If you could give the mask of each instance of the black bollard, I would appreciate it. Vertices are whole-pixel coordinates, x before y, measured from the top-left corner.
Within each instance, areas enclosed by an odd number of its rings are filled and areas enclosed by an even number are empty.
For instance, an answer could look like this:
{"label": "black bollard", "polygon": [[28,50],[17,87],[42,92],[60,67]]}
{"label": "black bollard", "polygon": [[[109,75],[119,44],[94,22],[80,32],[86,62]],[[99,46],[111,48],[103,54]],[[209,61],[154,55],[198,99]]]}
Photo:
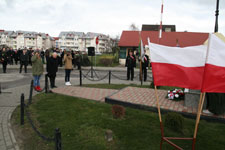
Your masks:
{"label": "black bollard", "polygon": [[111,83],[111,69],[109,72],[109,86]]}
{"label": "black bollard", "polygon": [[21,121],[21,125],[24,125],[24,95],[22,92],[21,97],[21,104],[20,108],[21,112],[20,116],[21,120],[19,121]]}
{"label": "black bollard", "polygon": [[82,70],[80,68],[80,86],[82,86]]}
{"label": "black bollard", "polygon": [[46,73],[45,78],[45,93],[48,93],[48,77]]}
{"label": "black bollard", "polygon": [[31,82],[30,89],[29,102],[30,105],[32,103],[32,99],[33,89],[33,79]]}
{"label": "black bollard", "polygon": [[59,128],[56,128],[55,131],[55,150],[61,150],[62,149],[61,142],[61,133]]}

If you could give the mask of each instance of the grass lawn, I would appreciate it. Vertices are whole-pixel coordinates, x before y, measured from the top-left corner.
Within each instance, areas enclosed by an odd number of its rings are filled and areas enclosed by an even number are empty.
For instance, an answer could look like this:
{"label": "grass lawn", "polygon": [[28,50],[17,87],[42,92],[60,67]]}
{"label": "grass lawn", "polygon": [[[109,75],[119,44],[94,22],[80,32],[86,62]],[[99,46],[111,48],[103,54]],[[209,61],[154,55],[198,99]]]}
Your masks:
{"label": "grass lawn", "polygon": [[[44,135],[52,137],[55,128],[60,128],[62,133],[62,142],[63,150],[159,150],[160,134],[158,115],[155,113],[145,111],[126,108],[126,116],[122,119],[113,119],[111,111],[111,105],[83,99],[53,94],[39,94],[33,98],[33,104],[29,107],[29,111],[32,113],[32,117],[39,129]],[[205,121],[201,121],[200,123],[196,149],[199,150],[220,150],[225,149],[225,124],[209,123]],[[21,135],[23,140],[22,146],[26,150],[50,150],[54,149],[54,143],[47,143],[42,141],[33,131],[26,118],[25,119],[25,126],[19,126],[19,108],[17,108],[13,114],[12,119],[12,123],[17,136],[21,139]],[[179,136],[192,137],[195,123],[195,120],[187,119],[185,117],[185,127],[182,133],[177,133],[165,128],[165,132],[166,136]],[[113,131],[113,141],[108,143],[105,139],[105,132],[108,128]],[[191,149],[191,141],[178,141],[177,143],[185,149]],[[163,150],[172,150],[173,148],[167,144],[163,144]]]}
{"label": "grass lawn", "polygon": [[[107,84],[84,84],[81,86],[86,87],[100,88],[107,89],[121,89],[129,86],[130,87],[148,88],[155,88],[152,86],[148,85],[144,85],[140,86],[142,85],[132,84],[109,84],[111,85]],[[160,87],[157,87],[157,89],[166,90],[171,90],[176,88],[180,89],[182,88],[176,87],[162,86],[158,86]]]}

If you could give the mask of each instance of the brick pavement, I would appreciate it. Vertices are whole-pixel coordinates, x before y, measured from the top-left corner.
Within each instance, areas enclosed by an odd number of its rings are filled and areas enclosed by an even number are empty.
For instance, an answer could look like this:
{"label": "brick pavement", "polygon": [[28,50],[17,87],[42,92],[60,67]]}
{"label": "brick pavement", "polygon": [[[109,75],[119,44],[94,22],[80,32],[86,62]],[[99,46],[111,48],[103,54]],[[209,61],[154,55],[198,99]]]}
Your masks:
{"label": "brick pavement", "polygon": [[[115,94],[108,97],[109,99],[127,103],[130,103],[138,105],[143,105],[149,107],[157,107],[156,104],[155,93],[154,89],[139,88],[133,87],[129,87],[125,88]],[[174,101],[166,99],[167,91],[163,90],[158,90],[159,101],[160,105],[161,108],[164,109],[172,111],[187,113],[191,114],[195,114],[197,113],[197,109],[196,108],[188,107],[184,106],[184,101]],[[225,115],[217,116],[214,115],[213,117],[225,119]],[[210,115],[203,113],[201,114],[204,116],[210,116]]]}
{"label": "brick pavement", "polygon": [[80,87],[74,86],[65,86],[51,90],[55,93],[71,96],[82,98],[94,100],[104,102],[105,98],[105,97],[109,96],[118,91],[119,90],[107,89],[91,88]]}

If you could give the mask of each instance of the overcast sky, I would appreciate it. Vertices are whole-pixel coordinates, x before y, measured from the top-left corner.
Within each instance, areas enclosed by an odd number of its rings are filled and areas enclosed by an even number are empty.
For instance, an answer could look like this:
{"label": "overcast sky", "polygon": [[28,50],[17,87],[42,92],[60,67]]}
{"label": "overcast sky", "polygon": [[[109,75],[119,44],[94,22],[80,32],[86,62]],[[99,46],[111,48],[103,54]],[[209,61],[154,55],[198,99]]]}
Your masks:
{"label": "overcast sky", "polygon": [[[160,20],[161,0],[0,0],[0,29],[11,30],[23,30],[41,32],[49,33],[52,36],[58,36],[61,31],[97,32],[107,34],[114,36],[121,34],[123,30],[128,30],[131,23],[136,24],[141,29],[141,24],[159,24]],[[164,7],[163,24],[175,24],[177,31],[202,32],[214,32],[215,18],[216,0],[164,0]],[[220,0],[219,31],[225,35],[225,0]]]}

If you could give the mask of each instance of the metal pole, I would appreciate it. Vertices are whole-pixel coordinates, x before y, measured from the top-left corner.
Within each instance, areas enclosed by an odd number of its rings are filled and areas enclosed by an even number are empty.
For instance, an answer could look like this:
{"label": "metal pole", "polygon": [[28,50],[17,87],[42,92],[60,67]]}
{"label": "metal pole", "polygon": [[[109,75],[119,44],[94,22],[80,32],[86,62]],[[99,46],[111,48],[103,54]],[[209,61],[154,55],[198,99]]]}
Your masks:
{"label": "metal pole", "polygon": [[80,69],[80,86],[82,86],[82,69]]}
{"label": "metal pole", "polygon": [[46,73],[45,78],[45,93],[48,93],[48,77]]}
{"label": "metal pole", "polygon": [[97,48],[97,44],[96,44],[95,57],[95,68],[96,66],[96,54]]}
{"label": "metal pole", "polygon": [[24,125],[24,95],[22,92],[21,97],[21,102],[20,111],[21,109],[20,118],[21,120],[20,121],[21,125]]}
{"label": "metal pole", "polygon": [[0,85],[0,95],[2,93],[1,88],[1,82]]}
{"label": "metal pole", "polygon": [[215,27],[214,32],[218,32],[218,23],[219,9],[219,0],[217,0],[216,8],[215,15],[216,16]]}
{"label": "metal pole", "polygon": [[30,105],[32,103],[32,99],[33,89],[33,79],[31,82],[30,89],[29,102]]}
{"label": "metal pole", "polygon": [[111,69],[109,72],[109,86],[111,83]]}
{"label": "metal pole", "polygon": [[91,78],[93,78],[93,56],[91,56]]}
{"label": "metal pole", "polygon": [[59,128],[56,128],[55,131],[55,150],[61,150],[62,149],[61,140],[61,133]]}

